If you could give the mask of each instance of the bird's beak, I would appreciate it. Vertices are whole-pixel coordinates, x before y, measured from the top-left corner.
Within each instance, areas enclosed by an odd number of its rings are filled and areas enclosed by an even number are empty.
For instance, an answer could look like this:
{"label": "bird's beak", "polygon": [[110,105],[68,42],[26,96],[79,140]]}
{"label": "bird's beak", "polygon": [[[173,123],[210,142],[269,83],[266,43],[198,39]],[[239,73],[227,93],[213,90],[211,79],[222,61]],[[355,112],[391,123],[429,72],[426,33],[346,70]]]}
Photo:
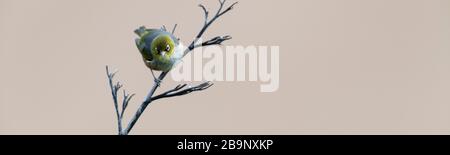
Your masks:
{"label": "bird's beak", "polygon": [[166,52],[167,51],[162,51],[161,54],[163,56],[165,56]]}

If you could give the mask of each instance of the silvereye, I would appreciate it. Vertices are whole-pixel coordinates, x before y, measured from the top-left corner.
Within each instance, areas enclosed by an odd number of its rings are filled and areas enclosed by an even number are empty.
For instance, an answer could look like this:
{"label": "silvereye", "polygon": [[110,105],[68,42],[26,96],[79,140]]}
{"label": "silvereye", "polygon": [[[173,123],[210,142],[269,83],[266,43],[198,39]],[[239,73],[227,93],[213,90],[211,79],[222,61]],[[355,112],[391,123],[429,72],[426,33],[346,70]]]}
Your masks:
{"label": "silvereye", "polygon": [[146,66],[150,69],[155,80],[159,82],[159,79],[156,78],[152,70],[165,71],[169,71],[174,65],[176,63],[183,57],[183,51],[179,43],[178,39],[175,38],[172,33],[167,32],[165,29],[148,29],[143,26],[133,31],[140,37],[135,40],[136,44],[142,56],[144,62]]}

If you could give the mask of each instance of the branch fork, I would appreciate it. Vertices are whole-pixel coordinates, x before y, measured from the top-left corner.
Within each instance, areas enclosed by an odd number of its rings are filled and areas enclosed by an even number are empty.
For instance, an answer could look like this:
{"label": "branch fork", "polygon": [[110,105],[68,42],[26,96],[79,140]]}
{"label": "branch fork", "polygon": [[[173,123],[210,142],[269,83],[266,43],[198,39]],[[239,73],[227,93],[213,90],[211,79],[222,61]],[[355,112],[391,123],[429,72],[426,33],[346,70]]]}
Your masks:
{"label": "branch fork", "polygon": [[[189,94],[193,92],[200,91],[207,89],[213,85],[213,83],[208,81],[195,86],[189,86],[186,84],[180,84],[175,87],[160,94],[154,95],[162,80],[163,80],[170,70],[166,72],[162,72],[159,76],[158,79],[151,88],[148,94],[134,115],[131,119],[126,127],[122,125],[124,111],[125,111],[130,101],[135,94],[128,94],[124,89],[121,105],[119,108],[119,97],[118,99],[119,92],[123,85],[119,82],[114,83],[114,79],[113,79],[117,72],[110,72],[109,68],[110,67],[106,66],[106,71],[109,84],[114,103],[114,106],[118,122],[118,135],[128,135],[137,121],[150,103],[159,99],[172,97],[185,95]],[[229,35],[222,36],[218,36],[206,41],[199,44],[196,44],[203,35],[204,33],[215,20],[229,11],[233,9],[237,2],[233,3],[229,6],[224,9],[225,4],[227,0],[219,0],[219,8],[213,17],[208,21],[209,13],[204,5],[200,4],[199,6],[203,10],[205,19],[203,26],[195,38],[184,52],[184,56],[196,48],[204,46],[219,45],[224,41],[232,39]],[[177,26],[177,23],[172,30],[172,34],[174,33]],[[163,26],[163,29],[167,30],[165,26]]]}

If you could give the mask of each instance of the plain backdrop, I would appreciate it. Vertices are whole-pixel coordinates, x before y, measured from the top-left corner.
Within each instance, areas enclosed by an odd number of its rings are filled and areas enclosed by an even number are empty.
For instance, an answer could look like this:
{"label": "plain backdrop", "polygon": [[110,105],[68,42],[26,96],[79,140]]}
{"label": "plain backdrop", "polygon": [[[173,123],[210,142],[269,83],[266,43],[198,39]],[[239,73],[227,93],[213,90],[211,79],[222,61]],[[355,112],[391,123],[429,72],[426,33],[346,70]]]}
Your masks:
{"label": "plain backdrop", "polygon": [[[278,91],[271,93],[259,93],[260,82],[216,82],[210,89],[180,97],[159,100],[149,106],[138,122],[131,134],[450,134],[450,1],[445,0],[241,0],[234,10],[220,18],[206,33],[207,38],[228,34],[234,37],[224,45],[280,46],[280,86]],[[149,71],[143,64],[134,43],[134,29],[142,25],[153,27],[178,25],[176,35],[186,42],[191,40],[203,23],[203,13],[198,4],[203,3],[213,13],[219,4],[213,0],[14,0],[0,0],[0,91],[0,134],[117,134],[116,119],[105,72],[105,64],[119,70],[116,79],[122,82],[127,90],[136,94],[126,113],[127,121],[149,90],[153,80]],[[178,84],[169,78],[162,83],[162,90],[166,90]]]}

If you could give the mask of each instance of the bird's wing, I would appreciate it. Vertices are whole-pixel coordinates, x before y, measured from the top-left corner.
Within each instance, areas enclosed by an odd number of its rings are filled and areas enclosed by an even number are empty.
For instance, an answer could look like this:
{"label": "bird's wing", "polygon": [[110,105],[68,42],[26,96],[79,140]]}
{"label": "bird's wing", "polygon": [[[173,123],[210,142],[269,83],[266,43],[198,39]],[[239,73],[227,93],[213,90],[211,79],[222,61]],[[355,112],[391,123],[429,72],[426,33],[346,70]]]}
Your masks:
{"label": "bird's wing", "polygon": [[160,29],[149,29],[144,26],[142,26],[140,27],[133,32],[136,34],[140,37],[142,37],[150,35],[156,32],[161,31]]}
{"label": "bird's wing", "polygon": [[141,37],[142,37],[145,32],[146,29],[145,26],[142,26],[140,27],[134,31],[134,33]]}
{"label": "bird's wing", "polygon": [[141,39],[137,38],[136,37],[135,42],[137,47],[139,51],[143,51],[144,48],[144,44],[141,43]]}
{"label": "bird's wing", "polygon": [[135,41],[135,43],[137,47],[143,58],[147,61],[152,61],[153,59],[152,55],[150,53],[150,49],[149,47],[147,48],[143,38],[136,38]]}

